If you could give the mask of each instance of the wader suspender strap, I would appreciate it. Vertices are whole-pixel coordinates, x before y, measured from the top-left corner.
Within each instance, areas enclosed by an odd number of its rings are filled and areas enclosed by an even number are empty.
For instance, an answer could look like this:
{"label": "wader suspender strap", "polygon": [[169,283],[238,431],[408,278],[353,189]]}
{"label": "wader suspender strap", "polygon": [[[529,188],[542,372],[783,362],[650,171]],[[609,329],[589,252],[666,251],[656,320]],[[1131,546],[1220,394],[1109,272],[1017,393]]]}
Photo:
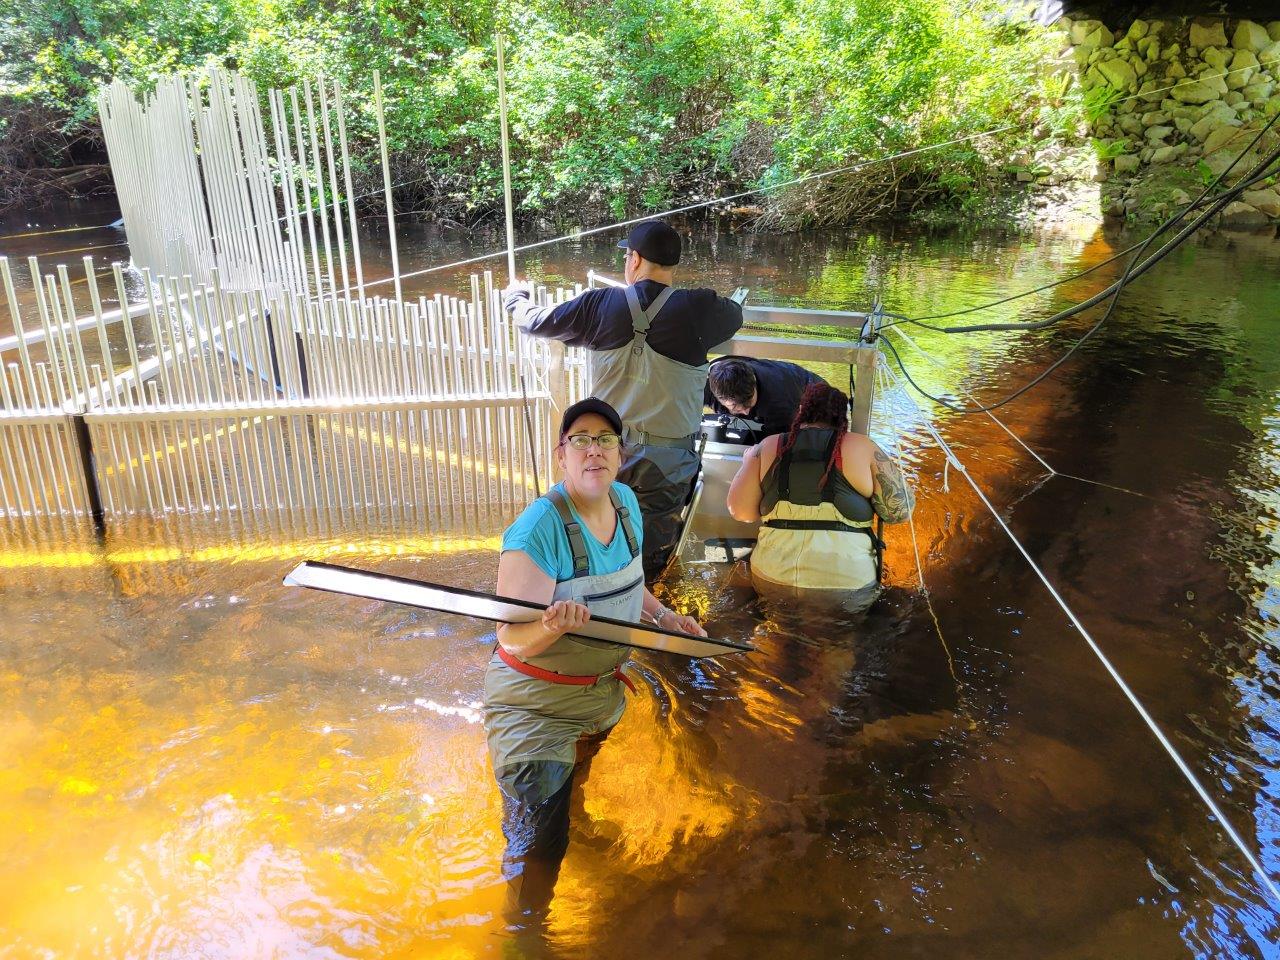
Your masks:
{"label": "wader suspender strap", "polygon": [[[568,537],[572,556],[573,568],[572,579],[588,576],[589,566],[585,542],[580,523],[573,518],[566,498],[560,490],[552,488],[545,496],[555,506]],[[639,555],[639,549],[628,508],[622,503],[619,495],[611,488],[609,492],[611,504],[621,519],[624,536],[632,559]]]}
{"label": "wader suspender strap", "polygon": [[588,576],[589,566],[585,542],[580,525],[573,517],[565,497],[559,489],[553,488],[547,492],[546,497],[556,508],[567,535],[572,555],[573,571],[571,579]]}
{"label": "wader suspender strap", "polygon": [[[887,546],[878,534],[878,532],[869,527],[863,528],[871,540],[875,556],[876,580],[878,584],[882,582],[882,568],[883,554]],[[877,514],[876,521],[880,519]]]}
{"label": "wader suspender strap", "polygon": [[778,488],[777,501],[787,501],[789,498],[789,473],[791,462],[791,449],[789,446],[781,455],[778,467]]}
{"label": "wader suspender strap", "polygon": [[629,509],[622,502],[616,491],[610,488],[610,501],[621,520],[621,524],[628,547],[630,555],[633,560],[639,555],[639,548],[630,517]]}
{"label": "wader suspender strap", "polygon": [[673,287],[667,287],[656,297],[647,310],[641,308],[637,292],[633,286],[626,286],[625,292],[632,319],[634,336],[633,341],[633,352],[638,353],[647,336],[650,326],[674,291]]}

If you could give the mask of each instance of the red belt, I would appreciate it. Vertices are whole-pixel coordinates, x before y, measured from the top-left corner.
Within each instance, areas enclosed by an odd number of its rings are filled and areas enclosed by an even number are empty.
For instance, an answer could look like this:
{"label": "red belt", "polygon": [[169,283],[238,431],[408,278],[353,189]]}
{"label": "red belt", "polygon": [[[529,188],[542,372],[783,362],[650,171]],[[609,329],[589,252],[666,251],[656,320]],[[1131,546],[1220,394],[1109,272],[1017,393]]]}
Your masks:
{"label": "red belt", "polygon": [[636,694],[636,689],[630,678],[617,666],[612,672],[601,675],[568,675],[544,669],[519,659],[505,649],[502,645],[498,643],[497,648],[498,656],[505,664],[523,675],[549,682],[563,685],[590,686],[597,684],[601,679],[611,677],[625,684],[632,694]]}

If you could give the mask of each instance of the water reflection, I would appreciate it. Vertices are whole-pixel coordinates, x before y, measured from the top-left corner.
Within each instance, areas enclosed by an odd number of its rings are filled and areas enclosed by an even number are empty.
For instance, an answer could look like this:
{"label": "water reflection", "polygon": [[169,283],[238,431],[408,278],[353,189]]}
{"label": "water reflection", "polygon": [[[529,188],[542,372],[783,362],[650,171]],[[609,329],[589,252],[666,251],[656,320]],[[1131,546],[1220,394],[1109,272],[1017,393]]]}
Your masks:
{"label": "water reflection", "polygon": [[[693,563],[664,586],[670,599],[760,652],[702,663],[641,657],[642,690],[595,763],[542,951],[562,956],[651,956],[671,948],[695,956],[896,957],[1275,956],[1277,911],[977,501],[924,440],[921,420],[904,402],[896,424],[920,487],[916,536],[943,636],[916,590],[917,567],[907,530],[891,528],[887,594],[863,619],[840,622],[761,607],[731,570]],[[191,523],[117,528],[102,545],[78,528],[6,529],[0,542],[0,838],[0,936],[15,956],[499,956],[534,949],[501,934],[498,811],[475,707],[492,632],[480,623],[278,586],[294,561],[313,556],[482,589],[494,583],[493,530],[428,540],[378,526],[304,531]],[[1192,763],[1271,871],[1278,871],[1276,751],[1280,468],[1280,347],[1274,337],[1280,253],[1212,237],[1140,280],[1108,326],[1058,375],[1001,415],[1054,469],[1109,486],[1054,476],[989,419],[928,413]],[[878,288],[911,313],[955,309],[1097,263],[1125,241],[1096,232],[1027,238],[898,232],[846,237],[696,236],[687,275],[718,286],[754,285],[758,299],[812,306],[860,306]],[[989,399],[1022,382],[1067,347],[1078,328],[1018,339],[917,337],[944,368],[917,367],[924,383]],[[575,279],[613,254],[587,241],[528,262],[544,276]],[[1045,310],[1112,280],[1110,267],[1037,300]],[[416,255],[444,260],[451,247],[436,238]],[[1001,320],[1035,316],[1033,302],[1000,311]]]}

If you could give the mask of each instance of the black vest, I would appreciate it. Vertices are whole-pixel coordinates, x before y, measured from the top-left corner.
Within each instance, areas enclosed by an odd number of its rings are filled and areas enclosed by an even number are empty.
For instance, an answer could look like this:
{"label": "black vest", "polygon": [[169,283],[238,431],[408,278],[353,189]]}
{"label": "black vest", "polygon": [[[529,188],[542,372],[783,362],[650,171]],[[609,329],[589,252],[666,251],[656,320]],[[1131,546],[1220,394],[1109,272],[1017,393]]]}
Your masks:
{"label": "black vest", "polygon": [[799,431],[794,445],[775,460],[762,480],[761,515],[769,514],[780,501],[801,505],[815,506],[824,502],[833,503],[841,516],[854,523],[869,523],[875,514],[869,499],[853,488],[841,471],[833,466],[824,486],[818,486],[830,460],[836,439],[836,431],[825,428],[806,428]]}

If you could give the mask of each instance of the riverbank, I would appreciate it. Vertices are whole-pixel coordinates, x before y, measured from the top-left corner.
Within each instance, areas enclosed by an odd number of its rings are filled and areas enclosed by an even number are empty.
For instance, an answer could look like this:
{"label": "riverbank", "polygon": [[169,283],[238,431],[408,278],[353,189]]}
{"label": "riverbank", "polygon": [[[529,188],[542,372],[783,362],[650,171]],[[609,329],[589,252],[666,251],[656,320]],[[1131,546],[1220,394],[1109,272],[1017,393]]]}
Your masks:
{"label": "riverbank", "polygon": [[[1038,72],[1050,35],[1002,0],[923,0],[798,8],[782,0],[744,6],[727,0],[652,0],[581,5],[570,0],[551,0],[534,10],[512,10],[504,28],[514,187],[518,216],[599,224],[860,164],[859,170],[769,193],[765,213],[785,229],[842,224],[926,209],[972,211],[1005,179],[1009,157],[1031,142],[1040,111],[1052,98]],[[294,5],[244,7],[240,0],[210,0],[208,17],[181,17],[152,0],[126,0],[115,18],[100,20],[39,0],[30,15],[0,34],[0,58],[7,70],[0,95],[0,191],[12,187],[8,203],[31,203],[17,171],[55,171],[102,162],[96,95],[102,85],[119,78],[143,96],[166,73],[196,78],[208,63],[238,70],[264,92],[298,85],[298,110],[324,117],[340,93],[345,106],[355,195],[382,194],[372,72],[380,71],[396,208],[448,225],[474,227],[500,218],[502,190],[492,18],[439,0],[348,15],[304,0]]]}

